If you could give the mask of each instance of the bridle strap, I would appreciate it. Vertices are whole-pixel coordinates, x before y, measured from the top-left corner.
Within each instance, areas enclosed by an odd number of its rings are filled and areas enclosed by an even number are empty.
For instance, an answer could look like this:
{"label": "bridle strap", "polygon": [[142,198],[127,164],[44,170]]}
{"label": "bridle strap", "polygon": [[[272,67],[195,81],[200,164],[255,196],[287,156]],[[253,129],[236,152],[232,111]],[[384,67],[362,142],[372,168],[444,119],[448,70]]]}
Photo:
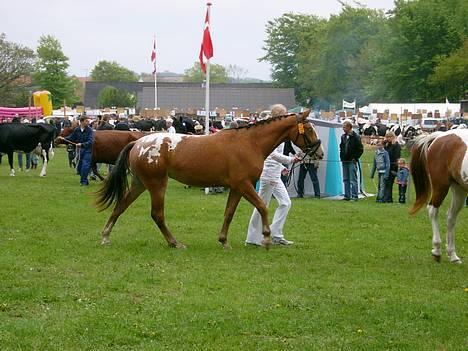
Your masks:
{"label": "bridle strap", "polygon": [[317,141],[313,142],[310,139],[307,135],[307,133],[305,133],[304,124],[300,118],[299,114],[296,114],[297,122],[298,133],[294,142],[297,146],[297,141],[300,135],[304,138],[305,148],[305,154],[307,155],[311,155],[315,154],[321,145],[321,140],[317,138]]}

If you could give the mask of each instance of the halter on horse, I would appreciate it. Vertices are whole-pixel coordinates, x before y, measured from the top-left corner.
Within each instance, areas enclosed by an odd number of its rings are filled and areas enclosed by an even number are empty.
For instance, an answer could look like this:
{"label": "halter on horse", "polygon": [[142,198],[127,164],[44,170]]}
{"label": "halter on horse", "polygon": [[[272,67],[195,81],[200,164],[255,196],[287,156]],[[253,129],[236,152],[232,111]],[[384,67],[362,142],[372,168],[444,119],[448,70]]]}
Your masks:
{"label": "halter on horse", "polygon": [[438,220],[439,209],[449,190],[452,189],[452,200],[447,215],[447,253],[452,263],[462,263],[455,251],[455,229],[456,219],[465,202],[468,191],[468,130],[462,129],[446,132],[436,132],[426,136],[417,137],[412,150],[412,158],[410,166],[416,193],[416,200],[410,210],[410,214],[416,213],[421,207],[427,203],[430,195],[430,200],[427,208],[432,225],[433,235],[432,241],[433,245],[432,254],[436,261],[440,261],[441,256],[440,247],[441,241]]}
{"label": "halter on horse", "polygon": [[[129,144],[123,149],[115,166],[97,194],[96,205],[101,211],[115,203],[115,207],[102,232],[102,243],[107,245],[112,228],[119,217],[143,191],[149,190],[151,197],[151,216],[161,231],[169,246],[181,248],[186,247],[174,238],[165,223],[164,210],[164,198],[169,177],[187,185],[207,187],[214,186],[223,186],[230,189],[224,216],[224,221],[218,239],[224,248],[229,248],[227,241],[228,229],[239,202],[242,197],[256,207],[262,217],[264,244],[267,249],[271,244],[268,211],[264,203],[255,191],[254,185],[260,176],[265,158],[281,143],[291,139],[302,151],[313,152],[320,150],[320,141],[312,124],[306,120],[309,110],[298,115],[292,114],[273,118],[243,127],[224,130],[214,134],[201,136],[160,133],[149,135]],[[131,181],[128,186],[127,175],[130,171]]]}

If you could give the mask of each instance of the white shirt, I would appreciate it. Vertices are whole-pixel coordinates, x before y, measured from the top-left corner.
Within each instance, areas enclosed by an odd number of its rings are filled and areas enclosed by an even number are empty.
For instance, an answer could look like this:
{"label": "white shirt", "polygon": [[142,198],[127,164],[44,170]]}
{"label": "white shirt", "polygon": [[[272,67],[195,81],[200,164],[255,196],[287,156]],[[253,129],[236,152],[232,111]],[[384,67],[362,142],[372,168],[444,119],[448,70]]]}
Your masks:
{"label": "white shirt", "polygon": [[289,165],[293,162],[294,158],[289,156],[283,155],[284,143],[282,143],[265,159],[262,173],[260,179],[267,181],[276,181],[280,180],[281,172],[284,168],[283,164]]}
{"label": "white shirt", "polygon": [[167,130],[168,133],[176,133],[176,131],[174,127],[172,126],[170,126]]}

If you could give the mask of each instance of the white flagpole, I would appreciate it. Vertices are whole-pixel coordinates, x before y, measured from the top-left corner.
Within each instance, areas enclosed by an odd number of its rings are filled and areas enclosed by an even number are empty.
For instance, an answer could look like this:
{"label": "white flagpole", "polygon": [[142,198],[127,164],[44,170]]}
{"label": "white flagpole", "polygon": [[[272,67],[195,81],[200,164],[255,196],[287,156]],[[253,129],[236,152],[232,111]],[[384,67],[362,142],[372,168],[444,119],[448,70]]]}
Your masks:
{"label": "white flagpole", "polygon": [[210,80],[210,61],[209,58],[206,62],[206,74],[205,95],[205,114],[206,112],[205,119],[205,134],[209,134],[209,117],[210,119],[209,112],[209,100]]}
{"label": "white flagpole", "polygon": [[[158,107],[157,90],[157,76],[156,65],[156,61],[155,59],[154,66],[154,89],[155,105],[154,105],[156,110]],[[155,42],[155,34],[154,36],[154,44]],[[156,50],[156,49],[154,46],[154,50]],[[155,44],[153,45],[155,46]]]}
{"label": "white flagpole", "polygon": [[[206,75],[205,96],[205,114],[206,112],[205,119],[205,134],[208,135],[209,133],[209,120],[210,116],[209,101],[210,79],[210,59],[207,59],[206,66]],[[211,31],[211,16],[210,11],[211,3],[207,2],[207,8],[209,23],[210,29]]]}

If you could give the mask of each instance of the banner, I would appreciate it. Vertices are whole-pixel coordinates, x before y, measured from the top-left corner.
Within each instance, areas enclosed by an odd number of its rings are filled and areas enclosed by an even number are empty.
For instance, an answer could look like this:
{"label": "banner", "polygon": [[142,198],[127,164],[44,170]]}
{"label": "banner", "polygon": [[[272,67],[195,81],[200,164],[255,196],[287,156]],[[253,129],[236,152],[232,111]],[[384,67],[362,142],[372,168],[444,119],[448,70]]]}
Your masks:
{"label": "banner", "polygon": [[356,101],[352,102],[348,102],[344,100],[343,101],[343,109],[347,108],[354,109],[356,108]]}

